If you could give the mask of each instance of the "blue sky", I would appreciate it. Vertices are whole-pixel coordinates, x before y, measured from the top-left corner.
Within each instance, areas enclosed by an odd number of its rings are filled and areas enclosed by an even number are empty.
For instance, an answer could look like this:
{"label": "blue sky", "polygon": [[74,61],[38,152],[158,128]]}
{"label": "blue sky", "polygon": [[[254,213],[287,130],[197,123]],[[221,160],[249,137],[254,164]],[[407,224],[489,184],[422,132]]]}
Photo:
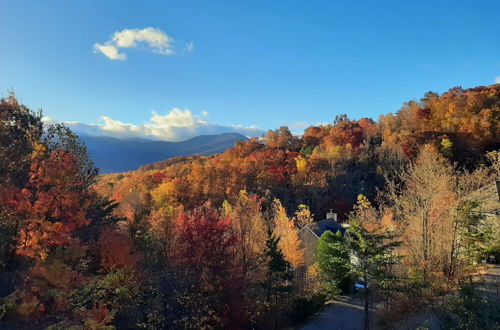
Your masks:
{"label": "blue sky", "polygon": [[[11,87],[25,104],[35,109],[42,108],[45,114],[55,120],[102,124],[119,134],[122,130],[173,140],[234,125],[253,126],[266,129],[288,124],[295,132],[301,132],[304,125],[332,121],[336,114],[345,113],[354,118],[369,117],[376,119],[380,114],[397,110],[404,101],[420,97],[428,90],[442,92],[454,86],[469,87],[492,84],[500,74],[500,0],[466,1],[406,1],[308,1],[304,0],[262,1],[129,1],[121,0],[41,1],[5,0],[0,2],[0,91],[4,96]],[[148,26],[173,39],[155,48],[142,39],[135,39],[137,47],[116,48],[126,59],[114,60],[95,50],[94,45],[116,45],[112,38],[115,33],[127,30],[138,35]],[[191,121],[182,134],[175,127],[183,125],[182,120]],[[198,130],[203,125],[211,125],[212,130]],[[152,120],[152,110],[157,112],[156,121]]]}

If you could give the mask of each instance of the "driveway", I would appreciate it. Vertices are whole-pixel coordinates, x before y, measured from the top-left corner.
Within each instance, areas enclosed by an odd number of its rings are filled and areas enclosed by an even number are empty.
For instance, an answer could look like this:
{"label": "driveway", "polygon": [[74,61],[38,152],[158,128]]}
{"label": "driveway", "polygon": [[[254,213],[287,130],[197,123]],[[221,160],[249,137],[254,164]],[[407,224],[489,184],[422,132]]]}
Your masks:
{"label": "driveway", "polygon": [[500,298],[500,265],[495,265],[488,269],[483,273],[475,277],[474,280],[478,283],[477,287],[482,294],[487,298]]}
{"label": "driveway", "polygon": [[[473,277],[474,282],[476,282],[476,288],[483,296],[483,297],[492,301],[496,301],[500,296],[500,265],[494,265]],[[443,327],[442,322],[435,312],[431,309],[412,315],[410,315],[397,326],[393,329],[399,330],[416,329],[425,325],[426,329],[435,330],[442,329]],[[451,294],[456,296],[457,292],[452,292]]]}
{"label": "driveway", "polygon": [[333,329],[340,330],[363,330],[364,312],[364,308],[360,299],[354,296],[339,296],[328,303],[320,314],[310,321],[300,329],[307,330]]}
{"label": "driveway", "polygon": [[[360,299],[354,296],[340,296],[328,303],[320,314],[311,320],[300,329],[305,330],[319,330],[324,329],[347,330],[363,330],[364,313],[364,309]],[[495,265],[481,274],[476,275],[474,279],[478,284],[478,288],[487,298],[499,297],[500,293],[500,265]],[[415,329],[425,323],[429,329],[440,329],[440,319],[431,311],[421,311],[423,312],[408,316],[401,324],[395,325],[395,329]]]}

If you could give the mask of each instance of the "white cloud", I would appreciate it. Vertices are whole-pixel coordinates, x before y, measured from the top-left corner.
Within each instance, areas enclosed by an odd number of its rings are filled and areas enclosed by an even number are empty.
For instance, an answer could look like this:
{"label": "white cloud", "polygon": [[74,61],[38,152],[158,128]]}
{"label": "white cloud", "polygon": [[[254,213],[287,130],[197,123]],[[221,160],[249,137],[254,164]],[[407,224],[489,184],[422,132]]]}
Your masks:
{"label": "white cloud", "polygon": [[118,48],[113,45],[102,45],[97,43],[95,44],[94,45],[94,52],[99,52],[103,54],[110,59],[115,60],[125,60],[127,57],[127,55],[123,53],[119,53]]}
{"label": "white cloud", "polygon": [[495,78],[495,82],[496,84],[500,84],[500,76],[498,76]]}
{"label": "white cloud", "polygon": [[289,124],[289,127],[293,129],[303,129],[310,125],[308,123],[308,122],[303,121],[299,121],[297,122],[293,122]]}
{"label": "white cloud", "polygon": [[188,53],[192,53],[193,52],[195,47],[193,42],[190,42],[186,44],[185,47],[185,48]]}
{"label": "white cloud", "polygon": [[77,134],[99,136],[110,136],[120,138],[140,137],[168,141],[181,141],[195,136],[202,135],[219,134],[231,132],[236,132],[248,136],[259,136],[265,132],[255,126],[246,127],[241,125],[229,126],[214,124],[202,119],[208,117],[208,112],[203,111],[200,116],[194,114],[188,109],[173,108],[171,111],[162,115],[153,110],[151,117],[147,123],[137,125],[128,123],[113,119],[108,116],[102,116],[102,124],[67,123]]}
{"label": "white cloud", "polygon": [[308,122],[302,121],[293,122],[285,121],[281,121],[280,124],[283,125],[288,126],[289,129],[294,133],[302,132],[306,127],[310,126]]}
{"label": "white cloud", "polygon": [[140,44],[145,46],[154,52],[159,54],[168,55],[174,54],[173,46],[172,44],[174,40],[164,32],[157,28],[148,27],[143,29],[125,29],[121,31],[115,32],[111,39],[103,44],[95,43],[93,47],[95,53],[101,53],[112,60],[125,60],[128,56],[124,53],[120,53],[119,49],[130,48],[135,48]]}
{"label": "white cloud", "polygon": [[48,116],[43,116],[41,119],[42,123],[46,124],[50,124],[55,123],[54,119]]}

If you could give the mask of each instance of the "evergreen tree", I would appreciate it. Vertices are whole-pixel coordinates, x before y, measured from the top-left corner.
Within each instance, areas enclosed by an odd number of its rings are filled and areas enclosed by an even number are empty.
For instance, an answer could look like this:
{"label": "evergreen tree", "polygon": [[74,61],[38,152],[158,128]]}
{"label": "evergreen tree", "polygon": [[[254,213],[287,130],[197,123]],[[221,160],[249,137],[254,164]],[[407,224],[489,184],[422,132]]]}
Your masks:
{"label": "evergreen tree", "polygon": [[278,318],[280,306],[283,307],[283,304],[278,304],[279,297],[283,294],[290,292],[292,288],[293,272],[290,264],[286,259],[279,245],[280,238],[275,236],[269,231],[266,243],[265,255],[268,259],[267,268],[267,277],[264,285],[267,292],[267,303],[272,307],[272,311],[274,322],[274,328],[278,329]]}
{"label": "evergreen tree", "polygon": [[349,292],[352,282],[350,256],[350,250],[343,237],[341,231],[334,234],[330,231],[326,231],[320,238],[316,251],[317,257],[317,262],[320,270],[320,274],[325,290],[328,295],[334,295],[340,292]]}
{"label": "evergreen tree", "polygon": [[486,226],[484,214],[480,213],[479,210],[480,203],[474,200],[468,200],[460,203],[457,212],[456,220],[458,223],[458,227],[465,259],[466,265],[474,265],[484,257],[487,245],[491,238],[491,229]]}
{"label": "evergreen tree", "polygon": [[281,292],[286,292],[290,290],[293,277],[293,275],[290,263],[286,261],[283,253],[279,246],[280,237],[275,237],[272,233],[269,233],[266,243],[266,247],[265,254],[268,258],[268,266],[267,277],[265,285],[267,290],[267,301],[269,302],[272,296],[276,296]]}
{"label": "evergreen tree", "polygon": [[365,316],[364,325],[365,329],[370,329],[370,319],[369,311],[373,293],[374,287],[378,287],[382,289],[388,289],[389,286],[394,286],[397,282],[391,273],[391,267],[395,262],[395,258],[392,252],[399,243],[395,240],[396,236],[392,231],[382,229],[376,230],[367,230],[361,223],[354,218],[350,223],[348,230],[348,244],[355,259],[352,264],[352,270],[355,275],[362,278],[364,283],[364,300]]}

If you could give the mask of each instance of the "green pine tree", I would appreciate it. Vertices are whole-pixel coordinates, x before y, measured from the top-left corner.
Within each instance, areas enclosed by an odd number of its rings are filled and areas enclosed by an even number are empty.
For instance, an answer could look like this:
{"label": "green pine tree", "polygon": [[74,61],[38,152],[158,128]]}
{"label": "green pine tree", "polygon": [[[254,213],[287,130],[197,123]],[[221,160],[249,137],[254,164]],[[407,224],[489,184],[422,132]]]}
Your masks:
{"label": "green pine tree", "polygon": [[320,270],[320,274],[326,294],[331,296],[339,293],[340,291],[349,293],[352,282],[350,256],[350,251],[341,232],[333,233],[327,230],[320,238],[316,252],[318,265]]}
{"label": "green pine tree", "polygon": [[368,230],[355,218],[353,218],[348,229],[348,243],[352,252],[353,256],[356,260],[352,264],[352,271],[358,277],[363,279],[365,287],[364,292],[365,317],[364,324],[365,329],[370,329],[370,304],[375,286],[383,290],[389,290],[391,286],[397,285],[397,281],[392,274],[391,267],[395,262],[395,258],[392,252],[399,243],[396,240],[396,234],[390,231],[384,230]]}
{"label": "green pine tree", "polygon": [[273,235],[270,230],[268,233],[268,238],[266,242],[265,255],[268,259],[267,266],[267,274],[265,282],[263,284],[267,293],[267,302],[271,309],[274,321],[274,329],[279,329],[279,317],[285,304],[280,304],[280,299],[285,293],[289,293],[292,289],[293,271],[290,263],[286,260],[282,251],[279,246],[280,238]]}
{"label": "green pine tree", "polygon": [[275,236],[270,232],[266,244],[265,254],[268,258],[267,273],[267,277],[265,285],[267,290],[267,301],[269,302],[272,296],[276,296],[280,293],[289,291],[291,288],[291,282],[293,278],[293,274],[290,263],[284,259],[284,255],[278,245],[280,238]]}

